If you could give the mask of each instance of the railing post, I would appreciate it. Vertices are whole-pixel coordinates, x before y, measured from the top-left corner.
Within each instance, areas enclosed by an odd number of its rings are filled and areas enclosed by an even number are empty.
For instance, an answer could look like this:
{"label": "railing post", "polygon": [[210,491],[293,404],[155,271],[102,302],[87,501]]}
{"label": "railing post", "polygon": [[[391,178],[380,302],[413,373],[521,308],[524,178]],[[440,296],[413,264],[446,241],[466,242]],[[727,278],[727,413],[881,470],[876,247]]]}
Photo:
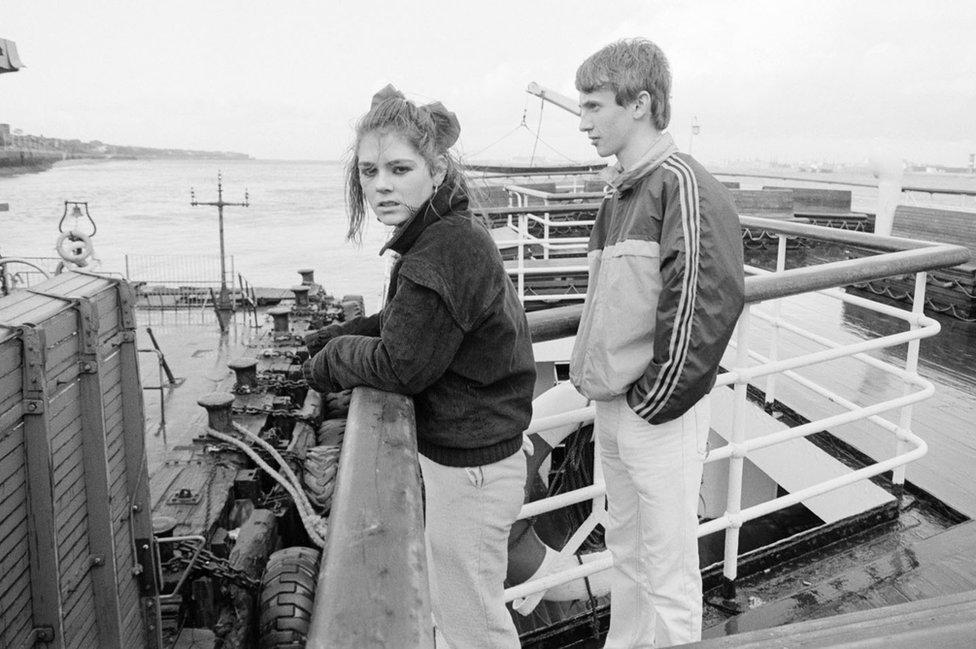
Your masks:
{"label": "railing post", "polygon": [[518,272],[517,279],[518,299],[524,303],[525,291],[525,280],[524,276],[525,264],[525,245],[527,238],[527,214],[520,212],[519,217],[518,253],[517,268]]}
{"label": "railing post", "polygon": [[[782,305],[782,299],[776,299],[773,304],[773,316],[772,329],[770,337],[769,359],[772,363],[778,360],[778,341],[780,334],[780,324]],[[787,236],[781,233],[778,237],[776,273],[782,273],[785,269]],[[767,380],[764,401],[765,409],[770,410],[775,400],[777,374],[771,374]]]}
{"label": "railing post", "polygon": [[903,165],[901,160],[892,154],[879,153],[871,158],[871,165],[874,173],[878,178],[878,202],[874,228],[874,233],[878,235],[887,236],[891,235],[894,213],[897,206],[901,199],[902,189]]}
{"label": "railing post", "polygon": [[[912,312],[916,317],[910,324],[910,331],[919,329],[917,318],[923,315],[927,277],[927,273],[919,271],[916,275],[912,308]],[[913,405],[910,404],[902,407],[900,414],[899,426],[897,434],[896,455],[900,455],[907,451],[907,441],[904,434],[910,431],[913,414]],[[914,338],[908,343],[905,366],[906,371],[914,375],[917,374],[920,344],[920,338]],[[901,497],[906,475],[906,464],[893,468],[892,475],[892,481],[896,495]],[[911,387],[906,384],[905,391],[906,395],[911,391]]]}
{"label": "railing post", "polygon": [[[725,537],[723,572],[726,588],[726,597],[730,599],[735,598],[735,580],[737,576],[737,559],[739,547],[739,531],[742,523],[739,518],[741,507],[744,452],[740,450],[745,437],[745,410],[747,406],[747,381],[741,378],[736,380],[734,390],[732,430],[730,442],[732,452],[729,461],[729,471],[726,513],[730,521]],[[752,305],[747,303],[738,322],[736,334],[737,344],[735,370],[744,369],[748,361],[749,323]]]}
{"label": "railing post", "polygon": [[549,243],[550,241],[550,212],[544,212],[544,259],[549,259],[550,253]]}

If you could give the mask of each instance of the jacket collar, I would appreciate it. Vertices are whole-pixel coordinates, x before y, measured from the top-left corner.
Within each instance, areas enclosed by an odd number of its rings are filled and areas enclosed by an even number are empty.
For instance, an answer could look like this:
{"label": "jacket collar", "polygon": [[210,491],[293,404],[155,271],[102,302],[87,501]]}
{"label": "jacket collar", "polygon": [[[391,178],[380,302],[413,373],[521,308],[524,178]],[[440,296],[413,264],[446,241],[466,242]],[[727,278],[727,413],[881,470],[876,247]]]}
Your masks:
{"label": "jacket collar", "polygon": [[402,255],[409,250],[427,227],[450,213],[467,211],[469,202],[467,195],[453,184],[443,183],[427,202],[423,204],[413,216],[402,224],[396,227],[393,234],[380,251],[380,256],[388,249]]}
{"label": "jacket collar", "polygon": [[663,132],[655,141],[648,150],[631,169],[625,170],[618,164],[609,166],[603,171],[605,181],[618,193],[624,192],[657,168],[669,157],[678,151],[677,147],[670,133]]}

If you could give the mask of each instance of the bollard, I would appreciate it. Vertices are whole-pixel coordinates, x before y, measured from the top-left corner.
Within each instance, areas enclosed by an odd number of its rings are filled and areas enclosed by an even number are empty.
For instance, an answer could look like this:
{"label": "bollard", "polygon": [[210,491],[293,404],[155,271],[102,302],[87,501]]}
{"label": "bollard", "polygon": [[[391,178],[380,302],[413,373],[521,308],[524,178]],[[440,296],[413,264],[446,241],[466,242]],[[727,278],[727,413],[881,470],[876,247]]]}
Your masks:
{"label": "bollard", "polygon": [[292,286],[291,289],[295,295],[295,305],[301,307],[307,307],[309,304],[309,286],[303,285]]}
{"label": "bollard", "polygon": [[248,391],[257,387],[257,359],[249,357],[240,357],[228,363],[228,367],[234,371],[236,376],[236,381],[235,390],[240,389]]}
{"label": "bollard", "polygon": [[206,409],[208,414],[208,426],[219,432],[229,433],[235,431],[231,419],[231,408],[234,401],[234,395],[226,392],[213,392],[203,397],[196,402]]}
{"label": "bollard", "polygon": [[285,333],[289,332],[289,321],[290,307],[279,306],[270,309],[266,312],[273,317],[274,332]]}
{"label": "bollard", "polygon": [[297,271],[301,277],[302,285],[310,286],[314,284],[314,269],[304,268]]}

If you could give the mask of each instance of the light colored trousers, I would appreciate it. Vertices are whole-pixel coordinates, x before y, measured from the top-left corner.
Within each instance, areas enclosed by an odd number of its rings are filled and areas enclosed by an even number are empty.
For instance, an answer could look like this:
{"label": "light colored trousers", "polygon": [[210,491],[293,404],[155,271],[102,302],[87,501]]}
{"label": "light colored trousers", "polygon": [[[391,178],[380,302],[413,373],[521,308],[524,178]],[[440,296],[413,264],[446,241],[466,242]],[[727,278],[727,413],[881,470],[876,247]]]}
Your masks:
{"label": "light colored trousers", "polygon": [[507,545],[510,531],[523,504],[527,462],[522,451],[507,458],[495,463],[478,467],[451,467],[438,464],[422,456],[420,462],[426,497],[426,540],[432,608],[437,627],[438,649],[443,649],[446,643],[452,649],[519,649],[520,643],[512,618],[504,603],[504,584],[507,568]]}
{"label": "light colored trousers", "polygon": [[614,560],[611,582],[611,619],[605,649],[644,649],[700,641],[702,618],[702,592],[697,539],[697,514],[700,486],[709,430],[709,399],[707,395],[680,418],[660,425],[651,425],[634,413],[623,396],[610,401],[596,403],[595,426],[606,483],[609,519],[606,532],[606,544]]}

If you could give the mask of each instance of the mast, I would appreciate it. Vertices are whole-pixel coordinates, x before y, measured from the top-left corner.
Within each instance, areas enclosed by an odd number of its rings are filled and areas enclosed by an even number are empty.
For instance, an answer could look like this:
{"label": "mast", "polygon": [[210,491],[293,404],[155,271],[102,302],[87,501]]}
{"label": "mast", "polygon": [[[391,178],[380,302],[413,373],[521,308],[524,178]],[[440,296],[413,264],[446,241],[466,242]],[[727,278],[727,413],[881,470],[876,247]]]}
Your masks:
{"label": "mast", "polygon": [[527,93],[537,96],[577,116],[581,115],[578,102],[556,91],[541,85],[535,82],[531,82],[526,89]]}
{"label": "mast", "polygon": [[214,206],[218,208],[219,241],[220,253],[220,270],[221,274],[219,295],[215,306],[221,331],[225,331],[229,318],[229,314],[233,312],[233,304],[230,299],[230,294],[227,284],[225,257],[223,207],[228,206],[249,207],[249,197],[246,187],[244,194],[244,201],[239,203],[228,202],[223,200],[222,173],[218,171],[217,183],[218,193],[218,201],[198,201],[195,196],[195,191],[191,186],[191,206]]}

